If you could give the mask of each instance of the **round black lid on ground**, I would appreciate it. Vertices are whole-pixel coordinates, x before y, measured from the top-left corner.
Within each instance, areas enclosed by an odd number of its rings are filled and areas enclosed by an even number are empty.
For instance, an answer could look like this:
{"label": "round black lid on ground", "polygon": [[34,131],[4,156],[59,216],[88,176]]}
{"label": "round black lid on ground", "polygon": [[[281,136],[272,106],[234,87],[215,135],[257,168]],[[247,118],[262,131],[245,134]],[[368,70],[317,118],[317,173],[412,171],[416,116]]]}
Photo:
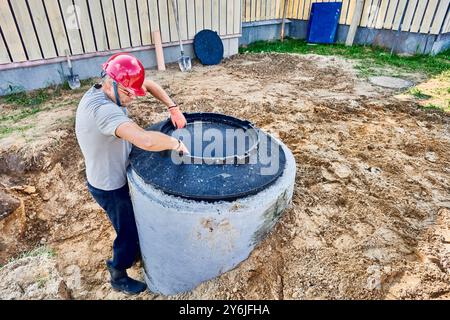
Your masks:
{"label": "round black lid on ground", "polygon": [[214,65],[219,64],[223,57],[224,53],[224,47],[221,39],[217,32],[208,29],[204,29],[196,34],[194,38],[194,51],[197,57],[203,65]]}
{"label": "round black lid on ground", "polygon": [[158,131],[178,138],[184,142],[190,151],[190,155],[179,155],[172,151],[158,152],[148,152],[134,146],[130,156],[131,167],[145,182],[169,194],[195,200],[214,201],[225,200],[230,201],[257,193],[272,184],[282,173],[286,163],[286,159],[283,149],[274,139],[253,127],[251,123],[221,114],[206,113],[185,114],[188,124],[186,128],[181,130],[175,130],[170,119],[150,126],[146,130]]}

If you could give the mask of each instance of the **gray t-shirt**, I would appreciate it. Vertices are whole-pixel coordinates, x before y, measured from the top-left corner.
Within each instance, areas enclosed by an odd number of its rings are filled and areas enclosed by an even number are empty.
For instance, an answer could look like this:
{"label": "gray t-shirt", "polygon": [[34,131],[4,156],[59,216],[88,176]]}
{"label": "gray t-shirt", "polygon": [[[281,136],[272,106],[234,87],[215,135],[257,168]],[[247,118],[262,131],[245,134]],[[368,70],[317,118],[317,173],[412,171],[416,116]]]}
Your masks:
{"label": "gray t-shirt", "polygon": [[115,134],[116,129],[123,123],[132,121],[127,115],[126,109],[120,107],[108,98],[101,88],[96,88],[95,86],[86,92],[79,104],[76,115],[76,122],[75,126],[77,139],[85,160],[87,180],[93,187],[107,191],[118,189],[122,187],[126,184],[126,169],[129,162],[128,158],[131,150],[131,143],[119,138]]}

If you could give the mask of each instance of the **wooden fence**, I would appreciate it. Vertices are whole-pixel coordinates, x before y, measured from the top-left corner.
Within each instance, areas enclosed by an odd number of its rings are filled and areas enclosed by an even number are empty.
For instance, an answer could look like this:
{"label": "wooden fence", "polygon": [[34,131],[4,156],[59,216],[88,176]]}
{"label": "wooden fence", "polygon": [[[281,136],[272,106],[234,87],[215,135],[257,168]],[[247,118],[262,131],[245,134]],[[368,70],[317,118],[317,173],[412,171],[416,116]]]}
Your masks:
{"label": "wooden fence", "polygon": [[[152,45],[152,31],[161,30],[163,43],[178,42],[171,0],[0,0],[0,64],[39,60],[65,56],[67,50],[72,55],[77,55]],[[315,2],[330,2],[330,0],[178,0],[182,40],[192,40],[197,31],[207,28],[216,30],[223,36],[240,35],[242,21],[247,22],[282,18],[285,1],[287,1],[287,18],[308,20],[311,6]],[[450,32],[449,0],[365,0],[363,14],[359,25],[363,27],[397,30],[401,24],[402,31],[435,34]],[[342,9],[339,23],[350,25],[357,0],[337,0],[342,2]]]}
{"label": "wooden fence", "polygon": [[[363,14],[359,25],[363,27],[398,30],[403,16],[403,22],[401,26],[401,31],[430,34],[446,33],[450,32],[450,19],[449,6],[450,0],[365,0]],[[288,1],[286,18],[295,19],[308,20],[312,3],[317,2],[335,2],[328,0],[243,0],[243,21],[247,22],[274,19],[280,19],[283,15],[285,1]],[[357,0],[335,0],[342,3],[342,9],[339,24],[348,25],[351,23]]]}
{"label": "wooden fence", "polygon": [[[160,29],[163,43],[178,42],[171,0],[0,0],[0,64],[46,59],[65,56],[67,50],[73,55],[78,55],[125,48],[148,46],[153,44],[151,32]],[[178,0],[180,18],[181,36],[182,40],[192,40],[197,32],[205,28],[217,31],[223,36],[238,35],[241,31],[241,0]]]}

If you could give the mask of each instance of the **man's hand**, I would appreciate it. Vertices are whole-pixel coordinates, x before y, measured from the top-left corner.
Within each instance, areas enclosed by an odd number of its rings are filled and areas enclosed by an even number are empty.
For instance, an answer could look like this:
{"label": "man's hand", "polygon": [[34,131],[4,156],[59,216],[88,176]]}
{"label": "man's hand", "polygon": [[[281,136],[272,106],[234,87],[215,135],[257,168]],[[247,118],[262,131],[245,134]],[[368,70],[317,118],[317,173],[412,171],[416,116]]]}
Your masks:
{"label": "man's hand", "polygon": [[184,143],[179,140],[178,139],[178,144],[176,148],[174,150],[180,153],[188,155],[189,154],[189,150],[187,148],[184,144]]}
{"label": "man's hand", "polygon": [[186,119],[180,110],[178,106],[173,106],[175,107],[170,107],[169,110],[171,117],[172,122],[175,127],[179,129],[183,128],[185,127],[187,123]]}

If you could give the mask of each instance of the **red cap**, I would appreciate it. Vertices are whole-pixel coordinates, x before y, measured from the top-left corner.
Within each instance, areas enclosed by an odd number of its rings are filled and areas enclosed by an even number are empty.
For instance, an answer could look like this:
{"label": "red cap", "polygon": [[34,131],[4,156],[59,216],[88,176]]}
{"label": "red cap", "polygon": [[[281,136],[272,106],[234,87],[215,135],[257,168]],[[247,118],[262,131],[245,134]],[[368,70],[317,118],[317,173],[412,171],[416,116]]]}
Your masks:
{"label": "red cap", "polygon": [[135,57],[129,54],[125,53],[118,53],[109,58],[107,62],[103,66],[103,70],[114,80],[133,92],[138,96],[145,96],[146,90],[142,87],[145,79],[145,71],[143,66],[141,62]]}

